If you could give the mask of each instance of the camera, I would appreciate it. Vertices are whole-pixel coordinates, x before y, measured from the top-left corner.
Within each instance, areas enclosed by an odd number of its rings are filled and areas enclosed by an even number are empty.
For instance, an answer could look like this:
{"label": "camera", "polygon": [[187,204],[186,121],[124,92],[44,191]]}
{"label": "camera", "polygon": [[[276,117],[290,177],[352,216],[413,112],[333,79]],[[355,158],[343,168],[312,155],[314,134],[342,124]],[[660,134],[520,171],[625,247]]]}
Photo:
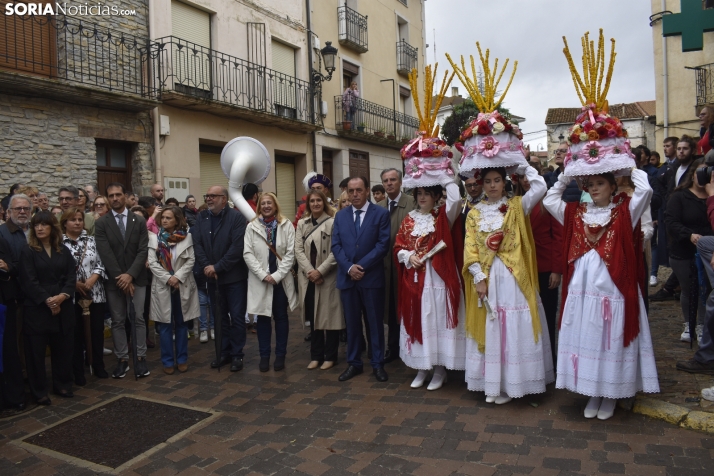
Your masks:
{"label": "camera", "polygon": [[703,186],[711,182],[711,175],[714,170],[714,166],[706,166],[708,167],[701,168],[696,171],[697,180],[699,185]]}

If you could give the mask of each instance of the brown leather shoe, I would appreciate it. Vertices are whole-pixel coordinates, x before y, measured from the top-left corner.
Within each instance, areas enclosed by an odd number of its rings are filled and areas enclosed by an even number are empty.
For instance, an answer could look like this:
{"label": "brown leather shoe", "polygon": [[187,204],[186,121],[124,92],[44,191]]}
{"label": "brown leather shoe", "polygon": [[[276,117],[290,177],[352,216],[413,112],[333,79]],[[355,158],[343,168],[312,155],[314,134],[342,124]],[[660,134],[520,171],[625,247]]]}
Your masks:
{"label": "brown leather shoe", "polygon": [[701,363],[693,359],[689,359],[691,360],[677,362],[676,366],[677,370],[685,371],[691,373],[698,373],[703,374],[714,375],[714,362]]}
{"label": "brown leather shoe", "polygon": [[179,372],[184,373],[188,370],[188,364],[186,363],[181,363],[183,364],[178,364],[177,367],[179,371]]}
{"label": "brown leather shoe", "polygon": [[175,367],[163,367],[163,370],[165,374],[170,375],[174,374],[175,369],[173,368]]}

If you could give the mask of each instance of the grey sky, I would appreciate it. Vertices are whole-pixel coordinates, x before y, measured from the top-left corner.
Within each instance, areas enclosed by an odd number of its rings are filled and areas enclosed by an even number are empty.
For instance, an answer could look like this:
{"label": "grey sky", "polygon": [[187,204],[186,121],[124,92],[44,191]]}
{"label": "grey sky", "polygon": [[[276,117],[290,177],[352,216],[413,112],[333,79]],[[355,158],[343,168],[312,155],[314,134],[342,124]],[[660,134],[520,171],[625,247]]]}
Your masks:
{"label": "grey sky", "polygon": [[[567,37],[576,65],[581,65],[580,37],[588,30],[597,43],[598,29],[603,27],[609,59],[610,38],[616,38],[617,59],[608,98],[613,103],[655,100],[652,34],[648,19],[651,12],[650,2],[645,0],[601,0],[595,3],[577,0],[429,0],[425,2],[427,57],[429,63],[434,63],[434,28],[436,32],[436,53],[441,77],[445,68],[452,69],[445,56],[447,51],[455,61],[462,54],[468,63],[468,55],[474,55],[476,65],[480,64],[475,42],[479,41],[483,50],[491,49],[491,58],[499,58],[499,65],[508,57],[511,61],[499,88],[505,88],[513,60],[518,60],[518,69],[504,104],[514,113],[527,118],[522,130],[527,133],[545,129],[544,122],[548,107],[580,107],[563,52],[562,35]],[[545,133],[525,135],[525,141],[540,138],[531,142],[531,149],[535,151],[538,143],[545,144]],[[469,95],[455,77],[454,83],[465,98]]]}

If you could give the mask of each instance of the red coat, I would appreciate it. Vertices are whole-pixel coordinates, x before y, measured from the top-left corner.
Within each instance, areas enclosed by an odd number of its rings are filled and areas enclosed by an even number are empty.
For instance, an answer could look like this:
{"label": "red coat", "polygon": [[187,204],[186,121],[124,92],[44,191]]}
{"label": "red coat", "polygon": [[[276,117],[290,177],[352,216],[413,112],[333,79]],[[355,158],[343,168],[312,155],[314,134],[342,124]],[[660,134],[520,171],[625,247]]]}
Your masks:
{"label": "red coat", "polygon": [[544,208],[541,203],[538,203],[531,212],[530,217],[531,226],[536,248],[536,254],[538,270],[539,273],[548,272],[562,274],[563,232],[563,226],[551,215]]}

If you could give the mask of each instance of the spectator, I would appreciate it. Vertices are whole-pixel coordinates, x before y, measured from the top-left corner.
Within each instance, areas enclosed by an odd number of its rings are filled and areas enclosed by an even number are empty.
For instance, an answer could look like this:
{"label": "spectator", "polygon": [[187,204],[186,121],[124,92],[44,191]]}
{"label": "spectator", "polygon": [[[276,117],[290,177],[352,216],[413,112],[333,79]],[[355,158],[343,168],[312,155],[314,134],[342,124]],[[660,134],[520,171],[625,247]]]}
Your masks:
{"label": "spectator", "polygon": [[700,123],[700,139],[697,145],[697,155],[706,155],[714,146],[714,105],[706,105],[700,109],[698,116]]}
{"label": "spectator", "polygon": [[138,205],[138,197],[135,193],[129,192],[127,194],[126,207],[130,209],[135,206]]}
{"label": "spectator", "polygon": [[29,234],[29,228],[32,205],[31,199],[25,195],[18,194],[11,197],[9,201],[8,216],[8,221],[4,224],[0,226],[0,235],[7,241],[11,248],[14,260],[19,263],[22,249],[27,246],[27,237]]}
{"label": "spectator", "polygon": [[[144,313],[146,325],[146,346],[150,349],[155,347],[155,343],[150,337],[150,332],[148,322],[150,312],[151,298],[145,298],[144,303]],[[129,210],[138,216],[141,216],[144,220],[148,220],[149,216],[146,210],[141,205],[136,205]],[[127,339],[127,341],[130,341],[131,331],[131,324],[128,318],[125,322],[125,328]],[[147,274],[147,281],[146,288],[150,290],[152,285],[153,277],[153,273],[149,272]],[[158,326],[155,325],[155,331],[158,335]]]}
{"label": "spectator", "polygon": [[37,195],[37,209],[41,210],[42,211],[48,211],[49,209],[49,199],[46,193],[40,191]]}
{"label": "spectator", "polygon": [[165,207],[172,206],[180,207],[180,205],[179,201],[175,198],[171,197],[166,200],[164,205]]}
{"label": "spectator", "polygon": [[[557,168],[550,177],[550,182],[548,185],[549,188],[555,185],[558,181],[559,177],[564,171],[564,160],[569,148],[567,142],[561,142],[555,151],[554,162]],[[571,180],[562,196],[562,200],[567,203],[572,202],[579,202],[581,199],[582,193],[575,180]]]}
{"label": "spectator", "polygon": [[109,210],[109,206],[107,198],[104,196],[98,195],[95,199],[92,206],[92,214],[96,220],[107,214]]}
{"label": "spectator", "polygon": [[[314,172],[309,172],[303,180],[303,184],[307,193],[311,190],[317,190],[328,196],[328,202],[331,206],[329,195],[329,189],[332,185],[330,178],[322,174],[318,174]],[[296,215],[293,221],[293,226],[296,228],[300,219],[307,217],[310,214],[307,205],[307,199],[304,195],[302,202],[298,208]]]}
{"label": "spectator", "polygon": [[645,171],[650,176],[656,176],[657,171],[657,167],[650,163],[652,153],[648,147],[641,145],[636,148],[639,150],[639,156],[635,152],[637,165],[640,169]]}
{"label": "spectator", "polygon": [[16,184],[18,183],[11,185],[9,194],[3,198],[0,202],[0,205],[6,210],[8,209],[9,205],[10,197],[17,193],[18,193],[19,189],[22,185],[23,184]]}
{"label": "spectator", "polygon": [[[674,174],[677,164],[677,145],[679,141],[679,137],[669,137],[664,139],[663,144],[663,151],[666,160],[658,170],[656,176],[660,184],[660,188],[664,187],[665,193],[662,204],[657,212],[655,224],[656,225],[657,245],[656,262],[653,254],[653,265],[669,267],[669,259],[667,247],[667,239],[666,228],[664,218],[669,192],[667,192],[669,181]],[[650,301],[661,301],[673,298],[675,289],[678,285],[675,273],[670,273],[669,277],[661,289],[653,295],[649,296]],[[650,285],[656,285],[658,282],[650,277]]]}
{"label": "spectator", "polygon": [[[212,311],[209,312],[211,304],[209,298],[207,280],[197,260],[194,265],[193,274],[197,285],[200,309],[199,324],[199,333],[200,343],[207,343],[210,335],[210,340],[215,340],[214,321],[214,315]],[[197,214],[208,209],[207,205],[204,203],[197,210]]]}
{"label": "spectator", "polygon": [[63,209],[58,205],[56,205],[51,207],[50,212],[55,216],[61,216],[62,212],[63,214]]}
{"label": "spectator", "polygon": [[348,88],[344,91],[342,99],[342,103],[346,121],[351,122],[354,120],[354,116],[358,106],[358,101],[360,96],[359,91],[357,87],[357,83],[353,81]]}
{"label": "spectator", "polygon": [[402,171],[392,168],[381,171],[380,178],[386,194],[386,198],[376,204],[389,211],[390,229],[390,238],[388,252],[384,257],[383,266],[386,279],[384,300],[385,308],[382,312],[387,318],[388,329],[387,346],[384,358],[384,363],[388,363],[398,359],[400,354],[400,326],[397,313],[398,293],[398,267],[394,262],[393,253],[394,245],[401,223],[410,212],[416,208],[416,203],[414,197],[402,192]]}
{"label": "spectator", "polygon": [[0,225],[4,224],[5,222],[6,214],[5,210],[1,204],[0,205]]}
{"label": "spectator", "polygon": [[373,203],[377,204],[383,200],[385,199],[386,194],[384,186],[380,184],[377,184],[372,187],[371,191],[372,193]]}
{"label": "spectator", "polygon": [[253,210],[255,212],[257,209],[257,203],[259,196],[259,190],[257,185],[250,183],[243,185],[242,194],[244,198]]}
{"label": "spectator", "polygon": [[[677,278],[682,290],[680,300],[684,324],[684,329],[679,340],[686,342],[691,342],[690,324],[694,323],[698,340],[701,340],[703,320],[705,311],[699,300],[699,285],[695,254],[697,243],[702,236],[710,236],[714,234],[708,220],[706,203],[707,195],[705,188],[698,181],[696,177],[696,169],[705,167],[703,160],[699,159],[691,164],[681,184],[675,190],[668,201],[665,219],[667,228],[670,260],[671,267]],[[684,143],[680,141],[678,147]],[[699,321],[696,320],[699,313]]]}
{"label": "spectator", "polygon": [[85,185],[84,190],[87,196],[88,200],[88,206],[91,206],[99,194],[97,188],[95,184],[88,184],[90,185]]}
{"label": "spectator", "polygon": [[86,212],[90,212],[90,204],[87,193],[82,189],[78,189],[78,194],[77,207],[81,209]]}
{"label": "spectator", "polygon": [[140,205],[136,205],[130,209],[130,211],[143,218],[148,221],[149,216],[146,210],[141,206]]}
{"label": "spectator", "polygon": [[295,254],[298,265],[298,280],[302,313],[302,322],[309,321],[311,329],[311,361],[307,369],[314,369],[321,365],[321,370],[327,370],[337,364],[337,357],[340,331],[345,328],[339,293],[336,287],[337,277],[336,261],[331,250],[331,239],[335,212],[328,204],[326,196],[321,191],[313,190],[307,193],[307,199],[310,215],[298,223],[295,240]]}
{"label": "spectator", "polygon": [[195,225],[196,221],[196,217],[198,213],[196,206],[196,198],[192,195],[188,195],[185,200],[185,204],[182,210],[189,229]]}
{"label": "spectator", "polygon": [[98,253],[94,237],[88,235],[84,229],[84,210],[76,206],[66,211],[60,219],[60,227],[64,233],[62,242],[70,251],[75,263],[76,271],[76,280],[74,298],[74,349],[72,361],[75,385],[84,386],[87,382],[84,374],[85,358],[91,364],[94,375],[102,379],[109,378],[103,361],[104,323],[106,296],[104,288],[106,273]]}
{"label": "spectator", "polygon": [[661,159],[660,154],[656,151],[651,151],[650,159],[649,161],[650,165],[651,165],[656,168],[659,168],[661,164]]}
{"label": "spectator", "polygon": [[38,196],[39,192],[37,188],[29,185],[23,185],[18,189],[18,193],[23,194],[27,196],[31,199],[32,205],[32,214],[36,213],[39,209],[38,200]]}
{"label": "spectator", "polygon": [[161,356],[164,373],[170,375],[174,373],[174,364],[181,373],[188,371],[188,322],[200,315],[198,295],[195,291],[196,286],[192,272],[195,261],[192,236],[188,232],[187,225],[179,206],[171,206],[167,206],[160,214],[161,227],[158,235],[153,233],[149,234],[149,249],[148,258],[150,270],[154,276],[152,283],[150,319],[159,325]]}
{"label": "spectator", "polygon": [[[58,222],[61,217],[61,213],[63,213],[70,209],[79,205],[79,190],[75,187],[70,185],[59,188],[59,201],[62,212],[55,214]],[[95,236],[95,221],[93,215],[85,215],[85,229],[90,236]]]}
{"label": "spectator", "polygon": [[347,191],[347,185],[350,179],[349,177],[344,179],[340,182],[339,187],[341,191],[341,193],[343,193]]}
{"label": "spectator", "polygon": [[164,202],[164,187],[159,184],[153,184],[150,189],[150,194],[152,198],[156,201],[156,205],[163,208]]}
{"label": "spectator", "polygon": [[138,198],[138,205],[142,206],[146,211],[149,215],[149,219],[147,221],[147,230],[157,235],[159,228],[156,222],[157,217],[159,216],[162,210],[162,206],[158,205],[156,200],[152,197],[148,196],[143,196]]}
{"label": "spectator", "polygon": [[275,331],[276,337],[274,371],[284,370],[289,327],[288,318],[288,309],[293,310],[298,305],[291,271],[294,261],[295,231],[289,219],[282,216],[278,199],[273,193],[263,193],[260,198],[258,209],[259,213],[247,226],[243,256],[250,273],[248,277],[248,313],[257,315],[257,332],[260,356],[259,371],[266,372],[269,368],[272,330],[271,315],[275,321]]}
{"label": "spectator", "polygon": [[146,295],[146,286],[148,282],[146,265],[148,250],[148,234],[145,221],[140,217],[130,213],[126,207],[126,192],[122,183],[110,183],[105,189],[112,211],[98,220],[96,241],[99,254],[108,276],[106,287],[107,300],[112,316],[112,334],[115,352],[118,360],[117,365],[112,374],[113,378],[123,378],[129,369],[128,358],[129,351],[125,328],[128,306],[133,305],[135,312],[135,330],[136,340],[134,344],[138,362],[134,372],[137,377],[144,377],[150,375],[146,362],[146,338],[144,312],[144,302]]}
{"label": "spectator", "polygon": [[39,212],[32,218],[28,242],[29,246],[23,249],[20,270],[20,281],[25,297],[23,315],[23,328],[25,351],[25,360],[31,394],[39,405],[51,405],[46,384],[45,355],[47,347],[50,347],[53,392],[60,397],[69,398],[73,397],[72,386],[72,370],[73,336],[75,318],[71,296],[75,291],[76,277],[75,262],[69,249],[62,244],[62,235],[55,217],[49,212]]}
{"label": "spectator", "polygon": [[245,321],[248,271],[243,257],[244,239],[246,228],[246,220],[241,213],[228,206],[228,192],[224,186],[211,186],[204,197],[209,209],[201,211],[198,216],[196,225],[191,231],[194,243],[194,250],[197,261],[207,279],[212,314],[221,321],[221,348],[216,351],[221,354],[211,364],[212,369],[230,363],[232,372],[242,371],[246,333]]}
{"label": "spectator", "polygon": [[343,209],[344,208],[351,206],[351,202],[349,196],[346,191],[341,193],[339,201],[338,211]]}

